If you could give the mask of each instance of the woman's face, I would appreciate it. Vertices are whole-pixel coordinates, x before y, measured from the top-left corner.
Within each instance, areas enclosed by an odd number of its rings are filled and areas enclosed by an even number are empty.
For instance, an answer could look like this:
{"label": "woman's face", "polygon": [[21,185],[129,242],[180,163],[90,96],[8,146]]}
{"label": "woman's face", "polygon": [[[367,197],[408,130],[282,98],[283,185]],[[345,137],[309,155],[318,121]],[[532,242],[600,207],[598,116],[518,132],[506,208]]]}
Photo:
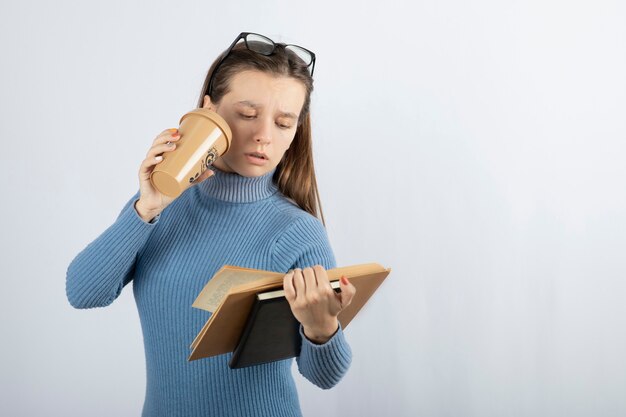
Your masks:
{"label": "woman's face", "polygon": [[271,75],[260,71],[251,70],[238,73],[230,80],[229,91],[222,99],[218,105],[214,105],[206,95],[203,107],[212,109],[222,116],[231,128],[233,136],[230,148],[224,155],[215,161],[213,165],[222,171],[235,172],[242,176],[253,177],[264,175],[276,167],[291,144],[296,133],[298,117],[304,103],[306,91],[304,85],[299,81],[290,77]]}

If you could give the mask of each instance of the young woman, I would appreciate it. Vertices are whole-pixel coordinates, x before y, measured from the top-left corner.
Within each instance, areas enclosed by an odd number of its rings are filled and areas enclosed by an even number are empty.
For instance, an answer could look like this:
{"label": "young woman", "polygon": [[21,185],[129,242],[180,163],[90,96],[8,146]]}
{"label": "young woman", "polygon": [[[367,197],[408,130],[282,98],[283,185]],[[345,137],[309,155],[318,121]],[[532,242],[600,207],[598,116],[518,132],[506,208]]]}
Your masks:
{"label": "young woman", "polygon": [[309,108],[315,55],[302,47],[276,43],[261,35],[243,32],[209,69],[198,105],[215,111],[227,121],[233,132],[231,148],[186,191],[176,199],[160,194],[149,181],[150,174],[165,153],[174,150],[179,136],[176,129],[168,129],[157,136],[139,170],[139,190],[126,204],[116,221],[74,259],[67,270],[67,297],[75,308],[89,308],[109,305],[118,297],[124,286],[131,281],[143,331],[147,373],[147,389],[142,416],[301,416],[296,389],[291,373],[292,359],[235,370],[228,368],[230,354],[188,362],[190,344],[207,319],[206,312],[190,307],[209,277],[226,264],[285,273],[284,288],[293,313],[300,323],[302,346],[300,356],[296,359],[299,372],[317,386],[327,389],[336,385],[347,371],[351,360],[351,352],[337,319],[338,313],[350,303],[356,289],[345,279],[341,280],[341,295],[333,293],[325,270],[337,266],[324,228],[313,166]]}

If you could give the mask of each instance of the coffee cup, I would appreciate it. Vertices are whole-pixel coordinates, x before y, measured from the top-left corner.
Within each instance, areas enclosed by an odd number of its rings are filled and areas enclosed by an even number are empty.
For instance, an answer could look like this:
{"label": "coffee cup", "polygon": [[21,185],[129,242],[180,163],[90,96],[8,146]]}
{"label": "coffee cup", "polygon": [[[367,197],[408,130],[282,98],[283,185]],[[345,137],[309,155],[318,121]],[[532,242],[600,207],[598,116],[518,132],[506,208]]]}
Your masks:
{"label": "coffee cup", "polygon": [[176,143],[176,150],[163,153],[163,160],[154,168],[150,178],[154,187],[163,194],[175,198],[181,194],[218,158],[228,151],[232,137],[231,129],[223,118],[214,111],[204,108],[198,108],[187,113],[181,118],[179,128],[180,138]]}

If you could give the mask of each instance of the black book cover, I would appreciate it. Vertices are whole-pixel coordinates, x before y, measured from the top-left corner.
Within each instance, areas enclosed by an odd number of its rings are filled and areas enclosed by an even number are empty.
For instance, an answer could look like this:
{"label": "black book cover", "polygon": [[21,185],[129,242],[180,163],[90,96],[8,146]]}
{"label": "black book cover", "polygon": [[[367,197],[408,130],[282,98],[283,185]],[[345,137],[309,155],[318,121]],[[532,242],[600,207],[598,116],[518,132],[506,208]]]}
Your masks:
{"label": "black book cover", "polygon": [[262,299],[257,294],[253,306],[239,341],[229,364],[230,368],[240,368],[299,356],[301,345],[301,338],[299,332],[299,323],[293,315],[288,302],[284,296]]}

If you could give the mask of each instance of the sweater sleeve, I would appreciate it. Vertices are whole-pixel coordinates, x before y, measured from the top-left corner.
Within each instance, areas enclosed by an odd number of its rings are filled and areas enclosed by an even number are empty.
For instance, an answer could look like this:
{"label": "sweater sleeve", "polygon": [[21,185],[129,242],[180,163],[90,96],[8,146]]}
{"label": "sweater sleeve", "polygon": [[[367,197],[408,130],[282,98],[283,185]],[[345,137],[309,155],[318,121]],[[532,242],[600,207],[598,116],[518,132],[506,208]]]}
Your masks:
{"label": "sweater sleeve", "polygon": [[[327,269],[336,268],[336,262],[325,229],[319,220],[311,216],[300,219],[291,225],[278,241],[274,251],[274,259],[278,268],[277,271],[286,271],[290,269],[310,267],[316,265],[320,265]],[[333,336],[325,343],[319,345],[312,342],[304,335],[302,327],[300,325],[300,334],[302,341],[300,356],[296,358],[299,371],[304,377],[317,386],[324,389],[329,389],[336,385],[348,371],[352,357],[351,350],[344,336],[341,326]]]}
{"label": "sweater sleeve", "polygon": [[125,205],[115,222],[78,254],[68,266],[66,278],[66,292],[69,303],[76,308],[83,308],[103,307],[111,304],[120,294],[124,286],[131,281],[138,252],[143,248],[152,230],[158,222],[158,216],[149,223],[142,220],[139,216],[134,206],[139,196],[138,191]]}

